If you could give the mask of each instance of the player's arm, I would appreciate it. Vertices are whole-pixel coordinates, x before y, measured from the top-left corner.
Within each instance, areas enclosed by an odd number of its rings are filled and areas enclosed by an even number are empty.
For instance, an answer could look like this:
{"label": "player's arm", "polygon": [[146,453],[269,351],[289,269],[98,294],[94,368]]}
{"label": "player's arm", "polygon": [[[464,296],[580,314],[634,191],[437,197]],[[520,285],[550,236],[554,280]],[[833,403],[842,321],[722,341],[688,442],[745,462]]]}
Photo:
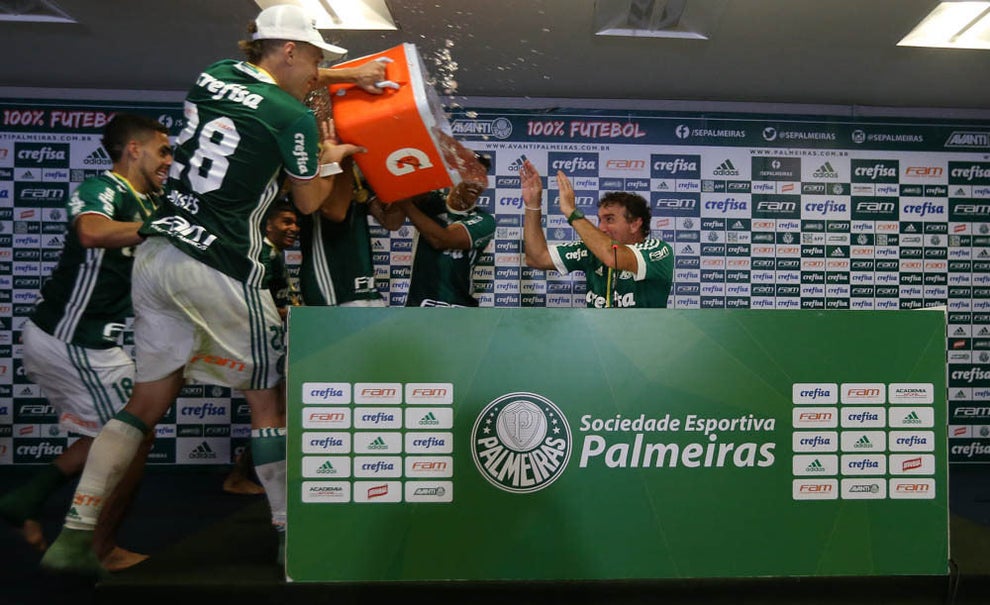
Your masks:
{"label": "player's arm", "polygon": [[[604,232],[585,218],[579,218],[570,223],[572,227],[590,252],[608,267],[621,270],[636,272],[638,268],[638,258],[635,252],[625,245],[615,242]],[[570,217],[576,208],[575,195],[572,184],[563,171],[558,171],[557,176],[560,210],[565,217]]]}
{"label": "player's arm", "polygon": [[402,207],[397,203],[385,204],[376,197],[372,197],[368,202],[369,206],[369,212],[379,225],[390,231],[394,231],[400,228],[405,222],[406,215]]}
{"label": "player's arm", "polygon": [[402,205],[402,209],[427,243],[433,248],[439,250],[450,250],[454,249],[469,250],[472,246],[471,237],[466,227],[459,223],[443,226],[433,220],[419,209],[412,199],[395,202]]}
{"label": "player's arm", "polygon": [[[319,209],[328,199],[333,191],[335,181],[343,172],[334,175],[324,176],[318,175],[308,179],[299,178],[290,174],[289,178],[293,194],[293,201],[299,211],[304,214],[311,214]],[[367,151],[364,148],[350,144],[338,144],[331,120],[325,120],[320,126],[322,141],[320,145],[319,165],[335,163],[339,164],[345,158],[357,153]]]}
{"label": "player's arm", "polygon": [[386,79],[385,61],[374,60],[357,67],[344,67],[320,68],[317,86],[322,87],[338,83],[354,83],[363,90],[372,94],[380,94],[384,91],[375,84]]}
{"label": "player's arm", "polygon": [[521,186],[524,205],[524,248],[526,264],[530,267],[541,269],[553,269],[554,265],[548,247],[541,223],[542,191],[542,183],[535,166],[527,159],[520,171]]}
{"label": "player's arm", "polygon": [[572,226],[587,248],[603,263],[608,267],[636,273],[638,269],[638,258],[635,252],[626,245],[614,242],[602,231],[588,220],[583,218],[573,221]]}
{"label": "player's arm", "polygon": [[85,248],[107,248],[112,249],[138,245],[144,240],[138,234],[138,230],[143,223],[115,221],[103,214],[96,212],[89,212],[80,215],[74,220],[73,225],[81,245]]}
{"label": "player's arm", "polygon": [[350,158],[346,158],[341,164],[343,172],[336,177],[330,194],[321,206],[319,210],[322,216],[334,222],[341,222],[345,220],[353,197],[354,177]]}

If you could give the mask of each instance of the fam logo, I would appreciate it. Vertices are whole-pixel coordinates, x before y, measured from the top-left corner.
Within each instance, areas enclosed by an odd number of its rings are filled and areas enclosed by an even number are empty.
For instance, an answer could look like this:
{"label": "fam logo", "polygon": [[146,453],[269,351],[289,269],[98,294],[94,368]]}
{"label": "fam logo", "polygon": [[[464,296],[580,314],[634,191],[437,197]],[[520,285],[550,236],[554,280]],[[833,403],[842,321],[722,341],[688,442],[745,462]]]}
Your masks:
{"label": "fam logo", "polygon": [[551,401],[539,395],[525,392],[517,392],[504,395],[490,402],[479,415],[472,430],[472,456],[477,468],[484,478],[501,490],[513,493],[529,493],[544,489],[560,477],[567,465],[572,449],[572,440],[570,428],[561,410]]}

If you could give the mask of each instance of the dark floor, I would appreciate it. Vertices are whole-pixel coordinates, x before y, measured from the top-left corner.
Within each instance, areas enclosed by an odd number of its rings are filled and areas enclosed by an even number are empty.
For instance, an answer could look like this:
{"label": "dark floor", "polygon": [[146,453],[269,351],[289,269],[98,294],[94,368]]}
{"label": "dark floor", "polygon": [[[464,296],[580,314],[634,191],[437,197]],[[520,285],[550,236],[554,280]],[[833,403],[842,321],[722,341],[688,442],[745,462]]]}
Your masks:
{"label": "dark floor", "polygon": [[[754,604],[873,603],[877,604],[990,603],[990,465],[954,466],[950,472],[951,550],[959,573],[947,578],[890,578],[887,582],[857,579],[812,579],[728,581],[701,587],[685,582],[571,585],[489,586],[440,585],[414,587],[398,585],[373,587],[284,584],[274,563],[275,541],[267,525],[267,504],[263,496],[237,496],[224,493],[221,487],[227,468],[215,467],[193,469],[149,468],[129,518],[121,530],[118,543],[133,550],[154,555],[152,559],[99,585],[45,574],[38,567],[39,554],[27,549],[12,531],[0,527],[0,605],[148,605],[154,603],[280,603],[362,603],[407,600],[413,595],[447,603],[497,604],[552,603],[713,603]],[[72,494],[72,486],[65,486],[48,504],[44,520],[46,536],[54,538]],[[31,468],[0,467],[0,492],[20,482],[32,472]]]}
{"label": "dark floor", "polygon": [[[118,544],[131,550],[154,555],[167,551],[181,541],[218,523],[252,504],[266,505],[264,496],[227,495],[221,488],[228,467],[211,467],[183,469],[153,467],[148,469],[128,516],[119,532]],[[6,525],[0,528],[0,605],[83,605],[94,603],[92,582],[81,582],[42,572],[38,564],[41,555],[28,549]],[[47,504],[43,521],[49,543],[57,534],[74,490],[74,483],[63,487]],[[29,467],[0,467],[0,491],[24,481],[33,470]]]}

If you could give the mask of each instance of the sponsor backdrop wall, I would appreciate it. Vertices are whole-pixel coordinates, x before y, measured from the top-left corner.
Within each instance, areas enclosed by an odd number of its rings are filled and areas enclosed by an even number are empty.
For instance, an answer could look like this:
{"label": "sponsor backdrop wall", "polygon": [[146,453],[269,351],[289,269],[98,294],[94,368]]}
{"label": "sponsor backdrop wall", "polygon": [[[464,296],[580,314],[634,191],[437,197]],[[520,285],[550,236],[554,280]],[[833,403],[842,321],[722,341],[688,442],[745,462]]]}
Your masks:
{"label": "sponsor backdrop wall", "polygon": [[[497,234],[475,272],[477,296],[485,307],[584,307],[584,278],[531,270],[522,263],[522,208],[517,171],[524,157],[533,161],[544,176],[559,169],[572,176],[581,210],[593,216],[600,193],[620,189],[641,193],[653,208],[652,231],[673,244],[676,256],[675,283],[669,307],[680,309],[890,310],[945,306],[947,310],[947,386],[950,463],[990,463],[990,121],[895,118],[847,118],[824,115],[714,113],[576,109],[527,110],[459,108],[450,115],[454,134],[466,144],[493,156],[493,174],[480,204],[497,216]],[[0,99],[0,464],[42,463],[55,457],[74,438],[59,431],[56,416],[38,387],[25,379],[20,362],[20,332],[42,282],[56,264],[63,243],[66,200],[79,182],[111,166],[99,143],[100,130],[115,111],[137,111],[158,118],[176,135],[184,123],[179,102],[89,101]],[[240,394],[214,385],[189,385],[161,424],[150,462],[157,464],[214,464],[229,462],[249,435],[247,406]],[[408,289],[414,230],[408,225],[393,234],[373,226],[373,247],[377,284],[391,305],[402,305]],[[547,186],[546,229],[551,243],[575,237],[558,209],[554,179]],[[289,266],[298,267],[299,250],[288,251]]]}

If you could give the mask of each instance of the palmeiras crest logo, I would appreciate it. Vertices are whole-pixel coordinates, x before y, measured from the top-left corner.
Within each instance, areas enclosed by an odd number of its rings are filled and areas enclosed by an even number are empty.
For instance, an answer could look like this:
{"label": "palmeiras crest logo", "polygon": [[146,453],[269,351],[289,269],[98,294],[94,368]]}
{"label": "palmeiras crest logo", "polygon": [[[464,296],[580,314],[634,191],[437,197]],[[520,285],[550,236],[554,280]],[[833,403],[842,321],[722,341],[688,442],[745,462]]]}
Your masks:
{"label": "palmeiras crest logo", "polygon": [[572,440],[570,428],[561,410],[547,398],[533,393],[516,392],[504,395],[490,402],[479,415],[472,430],[472,457],[481,475],[496,487],[504,491],[516,493],[534,492],[547,487],[560,477],[567,465],[572,449]]}

